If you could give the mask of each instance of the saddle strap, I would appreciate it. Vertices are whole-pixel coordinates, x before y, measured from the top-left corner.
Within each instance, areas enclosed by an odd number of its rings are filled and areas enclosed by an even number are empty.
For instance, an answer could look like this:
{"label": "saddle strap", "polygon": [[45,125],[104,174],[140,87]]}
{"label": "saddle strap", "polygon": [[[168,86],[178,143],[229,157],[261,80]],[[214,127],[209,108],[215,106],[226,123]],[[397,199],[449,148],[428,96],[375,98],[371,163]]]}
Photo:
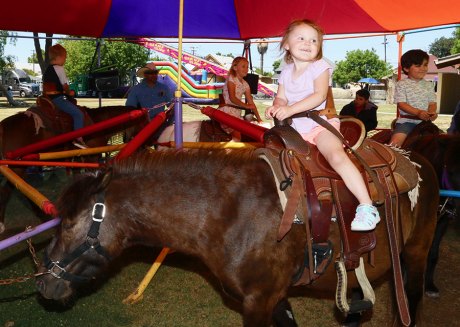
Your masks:
{"label": "saddle strap", "polygon": [[331,184],[335,203],[337,219],[341,237],[342,245],[342,254],[346,269],[348,270],[355,269],[359,266],[360,257],[365,253],[372,251],[376,245],[376,237],[374,231],[362,232],[355,232],[350,230],[350,226],[355,214],[356,207],[359,204],[357,200],[348,189],[343,181],[344,180],[331,180]]}
{"label": "saddle strap", "polygon": [[[385,210],[387,231],[390,249],[390,253],[393,269],[393,277],[395,286],[396,300],[401,321],[404,326],[409,326],[411,322],[404,285],[399,254],[400,254],[399,247],[396,238],[395,224],[394,220],[398,215],[398,205],[397,196],[395,196],[394,208],[391,194],[390,187],[395,188],[397,187],[392,174],[390,172],[390,181],[386,178],[383,169],[379,169],[377,173],[385,187],[383,187],[385,194]],[[395,216],[392,215],[394,211]]]}
{"label": "saddle strap", "polygon": [[278,241],[281,241],[290,230],[300,203],[303,192],[301,169],[299,161],[296,157],[294,151],[290,150],[282,150],[279,155],[279,159],[282,171],[285,179],[280,184],[281,191],[286,190],[290,185],[290,190],[283,216],[279,227],[278,236]]}
{"label": "saddle strap", "polygon": [[336,136],[353,154],[360,162],[374,183],[377,190],[378,196],[377,200],[375,201],[377,205],[381,205],[384,201],[384,195],[383,190],[374,171],[373,171],[362,157],[349,145],[348,141],[344,139],[340,132],[335,129],[329,122],[325,120],[320,117],[318,112],[311,110],[307,112],[307,116],[320,125],[325,128]]}

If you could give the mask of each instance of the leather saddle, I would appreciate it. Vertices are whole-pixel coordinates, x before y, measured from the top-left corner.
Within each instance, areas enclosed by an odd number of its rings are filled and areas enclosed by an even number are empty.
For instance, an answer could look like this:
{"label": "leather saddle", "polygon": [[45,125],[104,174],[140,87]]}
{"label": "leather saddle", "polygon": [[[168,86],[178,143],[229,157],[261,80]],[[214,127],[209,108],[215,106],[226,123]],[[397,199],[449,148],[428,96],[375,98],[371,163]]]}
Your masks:
{"label": "leather saddle", "polygon": [[[32,112],[40,117],[43,123],[45,129],[53,130],[55,133],[60,134],[69,132],[73,130],[73,118],[68,114],[56,108],[52,101],[47,97],[42,95],[42,96],[37,97],[36,106],[29,108],[28,111]],[[91,119],[85,110],[81,107],[78,108],[83,111],[85,119],[84,120],[85,126],[91,125],[93,123]],[[76,105],[76,99],[71,100]]]}
{"label": "leather saddle", "polygon": [[221,127],[220,123],[214,120],[204,120],[201,124],[199,140],[201,142],[228,142],[232,140],[232,136],[224,131]]}
{"label": "leather saddle", "polygon": [[[279,231],[278,240],[282,239],[289,230],[296,216],[309,223],[311,237],[314,243],[324,243],[328,241],[330,223],[334,206],[344,246],[345,265],[348,270],[358,268],[361,255],[372,250],[376,243],[374,232],[352,232],[349,227],[354,216],[355,210],[358,203],[339,176],[331,167],[315,146],[305,142],[297,132],[289,126],[271,128],[265,135],[266,148],[259,149],[255,152],[270,164],[278,183],[284,182],[294,186],[296,179],[301,178],[299,195],[305,201],[309,214],[301,211],[297,206],[289,212],[289,200],[292,194],[286,194],[285,211]],[[367,181],[371,197],[376,203],[383,204],[385,195],[393,197],[412,189],[418,184],[418,175],[412,163],[402,154],[386,146],[374,141],[367,139],[355,150],[373,173],[373,178],[363,167],[363,163],[352,154],[348,152],[350,158]],[[383,185],[387,185],[385,192],[379,190]],[[320,276],[309,276],[314,279]]]}

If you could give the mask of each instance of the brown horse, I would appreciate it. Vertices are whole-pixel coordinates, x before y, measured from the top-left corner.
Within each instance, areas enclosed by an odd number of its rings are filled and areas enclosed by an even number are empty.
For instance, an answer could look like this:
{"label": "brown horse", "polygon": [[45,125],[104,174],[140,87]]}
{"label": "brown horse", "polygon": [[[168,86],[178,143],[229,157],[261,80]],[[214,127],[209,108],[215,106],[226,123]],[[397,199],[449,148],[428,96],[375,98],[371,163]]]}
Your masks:
{"label": "brown horse", "polygon": [[[4,158],[5,154],[10,151],[56,136],[62,132],[49,128],[41,128],[37,131],[33,117],[21,112],[6,118],[0,122],[0,158]],[[108,130],[97,132],[84,138],[89,146],[99,146],[106,145],[110,137],[119,132],[129,130],[133,133],[146,122],[137,121],[128,123],[114,127]],[[135,109],[130,107],[120,106],[109,106],[96,109],[84,108],[94,123],[99,122],[117,116]],[[5,228],[4,221],[5,210],[13,188],[12,184],[7,182],[0,187],[0,234],[4,232]],[[14,168],[14,170],[19,176],[24,177],[25,173],[25,168]],[[52,150],[60,150],[71,147],[70,143],[58,147],[54,147]],[[133,127],[137,123],[139,127]]]}
{"label": "brown horse", "polygon": [[[417,125],[414,129],[408,136],[402,147],[404,149],[408,151],[414,151],[418,153],[428,160],[433,167],[437,175],[440,189],[456,190],[460,190],[460,159],[458,155],[460,151],[460,138],[459,131],[455,129],[449,131],[454,134],[445,134],[432,121],[424,121]],[[457,218],[457,226],[459,221],[458,216],[460,213],[460,198],[442,198],[443,205],[438,216],[438,220],[431,248],[429,254],[425,279],[425,293],[431,297],[439,297],[439,291],[434,282],[434,275],[439,256],[439,250],[442,239],[452,218]],[[392,133],[385,132],[372,136],[373,139],[383,143],[389,142]],[[454,118],[458,119],[460,115],[456,115]]]}
{"label": "brown horse", "polygon": [[[460,191],[460,159],[458,154],[460,153],[460,137],[458,134],[454,135],[440,134],[427,134],[414,138],[408,147],[408,150],[415,151],[425,157],[433,166],[437,175],[440,189]],[[433,242],[428,259],[427,270],[425,278],[425,291],[428,296],[435,297],[439,297],[439,291],[434,282],[434,274],[439,255],[439,248],[444,234],[451,220],[456,218],[457,222],[457,229],[459,225],[460,203],[460,198],[453,197],[453,198],[442,198],[443,206],[439,213],[437,225]]]}
{"label": "brown horse", "polygon": [[[64,301],[72,295],[77,284],[94,277],[107,267],[111,259],[119,255],[125,248],[138,244],[158,247],[166,246],[180,252],[199,257],[219,280],[226,294],[242,302],[243,326],[267,326],[271,325],[296,326],[286,295],[294,277],[303,265],[306,233],[304,224],[294,224],[282,241],[277,241],[278,228],[283,214],[275,181],[266,161],[255,157],[251,150],[216,151],[180,151],[167,151],[136,155],[118,163],[105,173],[85,176],[71,184],[61,196],[57,204],[62,220],[61,224],[45,253],[44,263],[39,270],[45,274],[37,278],[37,287],[45,298]],[[407,277],[406,292],[410,305],[410,313],[415,324],[418,306],[423,296],[423,276],[428,252],[436,222],[437,196],[436,177],[432,168],[422,157],[415,155],[411,159],[422,165],[418,168],[421,179],[418,202],[413,210],[407,193],[398,198],[403,234],[401,257],[405,265]],[[366,265],[366,271],[370,281],[387,277],[391,267],[388,242],[384,222],[376,228],[377,243],[374,266]],[[337,282],[334,270],[331,265],[312,287],[333,293]],[[332,223],[330,239],[334,245],[335,254],[340,253],[341,244],[337,223]],[[349,287],[357,287],[357,280],[350,275]]]}

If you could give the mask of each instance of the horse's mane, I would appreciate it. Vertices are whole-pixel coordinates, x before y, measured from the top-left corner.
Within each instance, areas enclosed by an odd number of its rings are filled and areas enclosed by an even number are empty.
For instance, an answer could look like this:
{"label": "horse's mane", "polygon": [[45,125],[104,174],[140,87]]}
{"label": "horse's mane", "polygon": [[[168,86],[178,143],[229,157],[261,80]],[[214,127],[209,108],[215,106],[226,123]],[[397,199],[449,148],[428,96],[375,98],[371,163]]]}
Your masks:
{"label": "horse's mane", "polygon": [[233,166],[240,166],[251,161],[255,160],[252,149],[218,150],[193,149],[185,151],[157,151],[147,152],[131,156],[125,159],[115,162],[112,166],[114,174],[153,174],[160,169],[163,170],[174,170],[172,171],[185,170],[192,171],[196,170],[207,171],[211,169]]}
{"label": "horse's mane", "polygon": [[[114,178],[128,175],[132,176],[139,175],[145,176],[157,174],[160,170],[163,174],[174,176],[179,171],[195,171],[197,170],[206,172],[215,169],[225,169],[225,167],[240,167],[246,163],[254,162],[256,158],[253,154],[253,150],[244,149],[230,150],[203,150],[196,149],[187,151],[156,151],[139,153],[119,161],[115,161],[109,166],[109,170]],[[91,209],[88,204],[93,196],[104,189],[103,181],[105,174],[100,172],[84,174],[78,177],[64,190],[56,203],[56,207],[61,217],[74,217],[80,212]]]}

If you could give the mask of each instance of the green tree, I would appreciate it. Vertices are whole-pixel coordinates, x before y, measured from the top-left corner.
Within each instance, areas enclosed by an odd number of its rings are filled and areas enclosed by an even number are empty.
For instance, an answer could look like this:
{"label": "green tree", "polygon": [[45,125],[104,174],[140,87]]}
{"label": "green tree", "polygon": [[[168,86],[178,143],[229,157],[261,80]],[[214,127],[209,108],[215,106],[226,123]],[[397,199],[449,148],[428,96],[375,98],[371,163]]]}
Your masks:
{"label": "green tree", "polygon": [[[36,52],[33,52],[33,54],[27,58],[27,62],[29,63],[33,63],[38,64],[39,62],[38,57]],[[42,57],[45,57],[45,50],[41,50],[42,54]]]}
{"label": "green tree", "polygon": [[379,79],[392,73],[392,69],[391,65],[382,60],[375,54],[375,49],[370,50],[358,50],[348,51],[346,54],[346,59],[338,62],[336,62],[336,68],[333,74],[333,81],[341,85],[343,85],[349,82],[356,82],[360,79],[366,77],[371,77]]}
{"label": "green tree", "polygon": [[[10,55],[6,56],[4,54],[5,46],[7,45],[9,32],[7,31],[0,30],[0,75],[5,69],[9,69],[14,68],[14,57]],[[6,93],[6,88],[2,85],[4,84],[0,83],[0,91],[1,89],[3,95],[7,94]],[[16,40],[14,37],[10,39],[10,42],[14,44]]]}
{"label": "green tree", "polygon": [[433,43],[430,44],[429,49],[429,53],[434,55],[439,58],[446,57],[444,56],[448,56],[451,54],[451,50],[454,44],[455,38],[450,38],[442,37],[438,39],[435,39]]}
{"label": "green tree", "polygon": [[256,71],[254,72],[260,75],[269,77],[273,76],[273,72],[270,72],[264,71],[262,75],[261,73],[262,73],[260,68],[255,68],[254,70]]}
{"label": "green tree", "polygon": [[460,53],[460,27],[457,27],[454,32],[454,41],[453,45],[451,49],[451,55]]}
{"label": "green tree", "polygon": [[273,67],[273,71],[276,72],[280,66],[281,65],[281,61],[283,60],[279,59],[275,61],[274,61],[272,65]]}
{"label": "green tree", "polygon": [[[7,46],[9,32],[7,31],[0,30],[0,72],[3,72],[5,69],[14,68],[14,57],[10,55],[6,56],[4,54],[6,44]],[[10,43],[15,44],[16,40],[14,37],[10,39]]]}
{"label": "green tree", "polygon": [[[101,60],[100,67],[112,67],[118,69],[121,79],[127,81],[129,77],[129,71],[135,68],[144,66],[148,60],[148,49],[133,43],[114,41],[115,42],[104,41],[101,47],[100,56]],[[65,39],[58,42],[66,48],[67,52],[67,58],[65,68],[68,76],[70,80],[80,74],[88,73],[97,68],[97,66],[96,41],[82,40],[67,40]]]}

